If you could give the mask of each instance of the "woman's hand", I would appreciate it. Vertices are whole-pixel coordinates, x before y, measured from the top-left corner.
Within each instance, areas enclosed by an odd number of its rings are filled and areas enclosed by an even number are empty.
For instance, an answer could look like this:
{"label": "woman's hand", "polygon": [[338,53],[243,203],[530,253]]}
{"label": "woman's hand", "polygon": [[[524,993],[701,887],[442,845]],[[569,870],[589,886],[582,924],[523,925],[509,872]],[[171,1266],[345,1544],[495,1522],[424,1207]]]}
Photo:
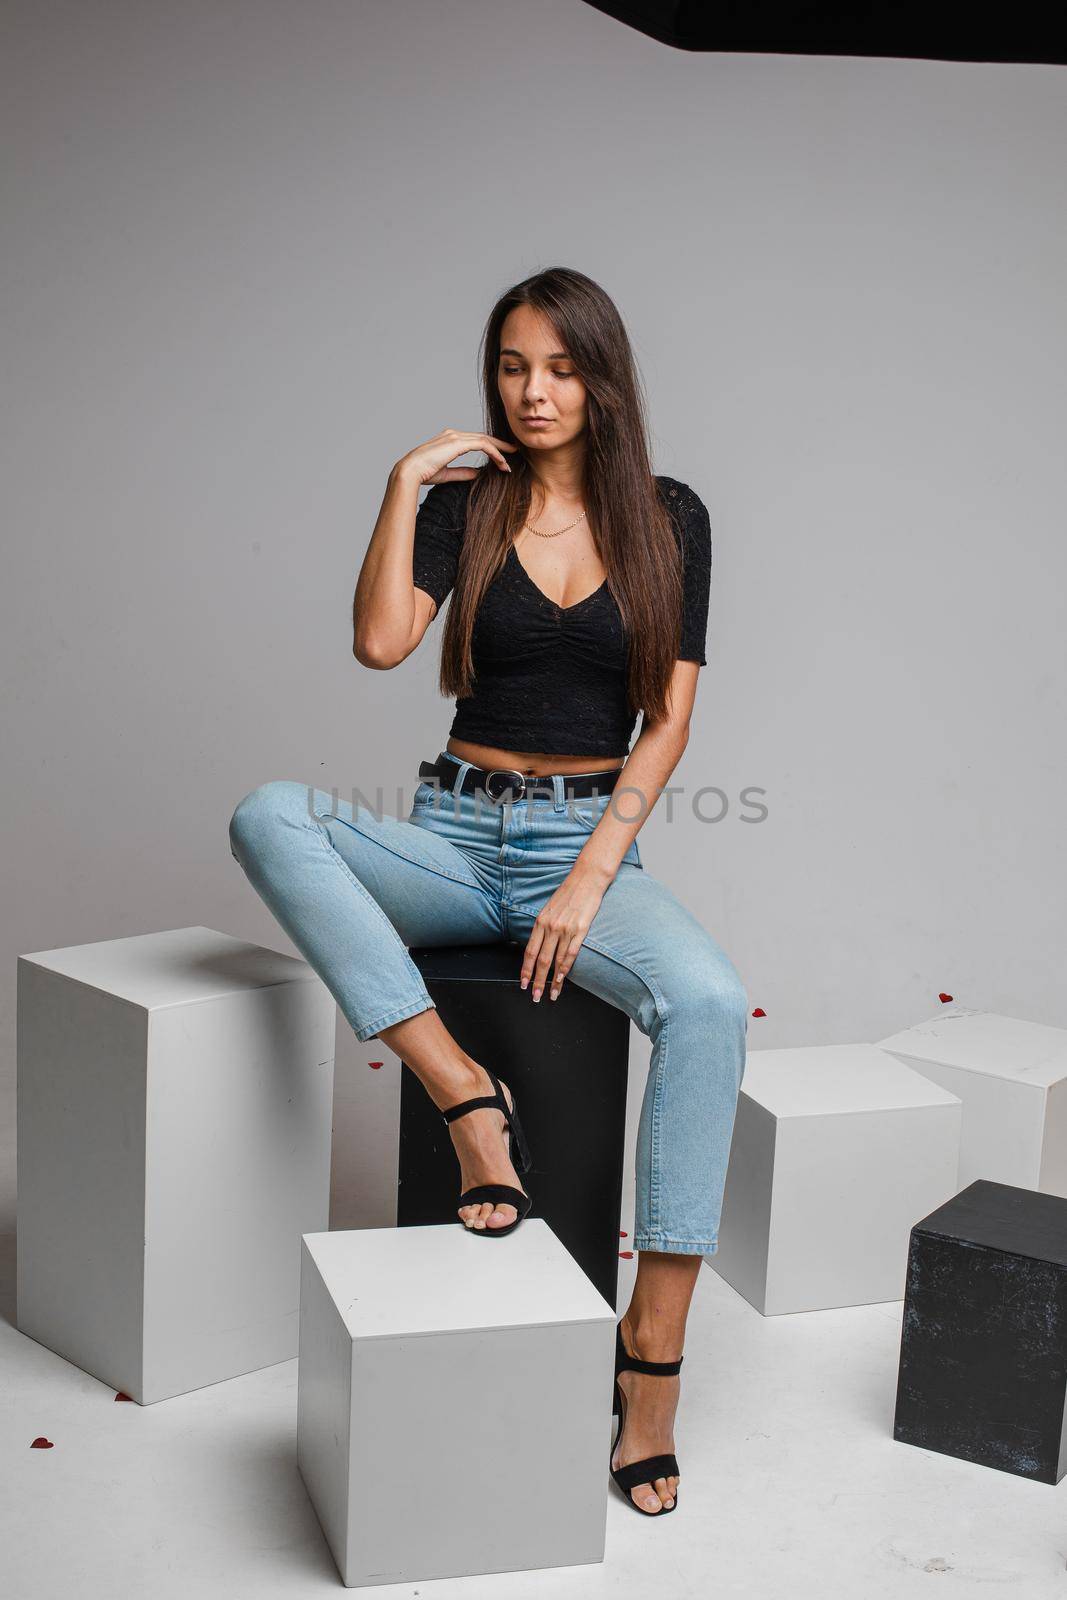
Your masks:
{"label": "woman's hand", "polygon": [[593,921],[609,882],[602,874],[590,872],[575,866],[538,913],[525,952],[521,971],[520,988],[526,989],[532,975],[534,983],[533,1001],[539,1001],[550,969],[555,961],[550,999],[555,1000]]}
{"label": "woman's hand", "polygon": [[397,464],[397,470],[411,474],[420,484],[435,483],[475,478],[480,469],[473,467],[452,467],[448,465],[454,458],[471,450],[483,450],[503,471],[511,471],[510,467],[502,451],[516,451],[519,445],[479,432],[463,432],[448,428],[430,440],[409,452]]}

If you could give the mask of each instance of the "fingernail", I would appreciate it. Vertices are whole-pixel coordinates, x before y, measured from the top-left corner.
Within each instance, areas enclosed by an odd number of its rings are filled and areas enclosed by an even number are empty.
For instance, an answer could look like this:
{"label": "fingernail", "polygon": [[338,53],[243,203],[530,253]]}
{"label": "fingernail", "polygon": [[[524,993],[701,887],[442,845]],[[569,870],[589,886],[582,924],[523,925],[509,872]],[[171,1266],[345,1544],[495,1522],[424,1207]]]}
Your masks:
{"label": "fingernail", "polygon": [[521,978],[520,981],[520,989],[525,990],[528,986],[529,979]]}
{"label": "fingernail", "polygon": [[539,1001],[541,997],[543,991],[540,989],[535,989],[533,993],[533,999],[535,1003]]}

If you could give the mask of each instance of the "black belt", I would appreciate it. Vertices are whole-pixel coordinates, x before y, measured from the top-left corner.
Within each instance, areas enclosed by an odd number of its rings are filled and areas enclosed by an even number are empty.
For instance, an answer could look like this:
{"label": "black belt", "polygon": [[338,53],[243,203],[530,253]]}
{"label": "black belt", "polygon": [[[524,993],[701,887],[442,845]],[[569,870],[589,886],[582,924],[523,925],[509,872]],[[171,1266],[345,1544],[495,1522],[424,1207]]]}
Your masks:
{"label": "black belt", "polygon": [[[548,798],[554,798],[553,775],[526,775],[516,769],[485,769],[471,765],[464,774],[459,792],[483,791],[491,801],[498,802],[504,799],[507,790],[516,790],[509,796],[512,801],[533,797],[539,793]],[[622,768],[579,774],[562,774],[565,795],[569,798],[582,798],[610,793],[617,784]],[[458,757],[446,756],[436,761],[421,761],[418,775],[423,779],[438,778],[446,791],[452,792],[460,762]]]}

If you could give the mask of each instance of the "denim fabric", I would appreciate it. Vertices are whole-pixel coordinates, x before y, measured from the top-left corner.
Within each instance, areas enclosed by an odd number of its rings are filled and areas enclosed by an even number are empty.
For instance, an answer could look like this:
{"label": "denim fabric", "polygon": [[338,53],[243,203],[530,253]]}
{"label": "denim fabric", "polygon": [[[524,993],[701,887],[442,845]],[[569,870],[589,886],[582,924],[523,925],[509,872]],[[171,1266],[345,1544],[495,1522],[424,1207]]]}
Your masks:
{"label": "denim fabric", "polygon": [[[457,789],[469,763],[461,764],[452,792],[419,783],[407,819],[379,816],[372,802],[354,804],[295,780],[268,781],[241,799],[229,823],[230,851],[281,926],[333,994],[359,1040],[434,1005],[408,948],[427,945],[515,942],[517,975],[535,917],[560,884],[613,797],[567,800],[561,774],[538,780],[553,792],[500,805]],[[671,890],[644,870],[636,839],[617,868],[567,978],[626,1012],[653,1045],[637,1136],[635,1249],[707,1255],[717,1250],[721,1206],[737,1101],[746,1061],[748,998],[737,972],[720,946]],[[623,794],[616,805],[620,815],[630,815],[636,800]],[[550,1005],[548,985],[540,1003]]]}

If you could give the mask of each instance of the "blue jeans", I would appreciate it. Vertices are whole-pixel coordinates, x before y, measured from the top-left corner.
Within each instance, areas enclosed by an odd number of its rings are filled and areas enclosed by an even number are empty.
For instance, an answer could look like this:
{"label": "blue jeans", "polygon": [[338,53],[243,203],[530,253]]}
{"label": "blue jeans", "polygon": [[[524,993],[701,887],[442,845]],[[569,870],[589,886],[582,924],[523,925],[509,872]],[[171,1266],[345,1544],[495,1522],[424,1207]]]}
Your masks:
{"label": "blue jeans", "polygon": [[[267,781],[240,800],[229,823],[231,852],[290,939],[333,994],[359,1040],[434,1005],[408,947],[506,942],[525,948],[538,912],[561,883],[613,796],[567,800],[561,775],[538,780],[553,792],[497,805],[482,794],[458,793],[467,762],[463,762],[451,791],[420,782],[407,820],[377,814],[377,805],[347,802],[298,781]],[[635,838],[607,889],[567,978],[625,1012],[653,1044],[636,1146],[636,1250],[709,1255],[715,1250],[737,1099],[746,1061],[748,998],[732,962],[692,913],[643,867]],[[617,799],[618,815],[633,815],[636,800]]]}

